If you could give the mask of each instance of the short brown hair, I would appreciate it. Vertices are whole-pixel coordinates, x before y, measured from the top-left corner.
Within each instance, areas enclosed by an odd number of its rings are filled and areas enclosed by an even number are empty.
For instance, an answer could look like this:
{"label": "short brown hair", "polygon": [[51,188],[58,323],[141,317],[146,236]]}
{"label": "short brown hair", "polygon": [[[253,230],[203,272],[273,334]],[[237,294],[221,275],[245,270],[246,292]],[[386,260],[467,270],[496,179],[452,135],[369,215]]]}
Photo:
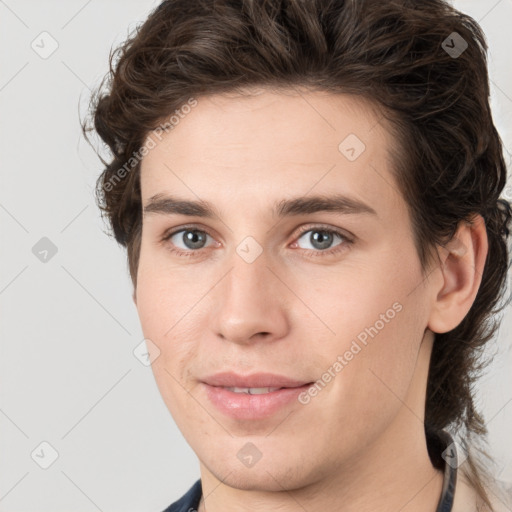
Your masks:
{"label": "short brown hair", "polygon": [[[486,222],[489,247],[481,284],[469,313],[455,329],[435,336],[427,387],[425,426],[427,440],[440,429],[463,427],[468,434],[486,435],[484,420],[475,409],[472,387],[484,364],[482,358],[483,346],[496,334],[500,299],[504,295],[509,258],[508,239],[512,212],[508,202],[499,198],[507,179],[501,141],[493,122],[490,108],[485,37],[478,23],[441,0],[392,0],[384,2],[376,0],[169,0],[162,2],[122,45],[110,54],[110,71],[90,102],[94,128],[112,153],[97,183],[98,202],[108,220],[117,241],[127,248],[131,276],[135,288],[142,224],[140,185],[140,159],[134,158],[149,134],[162,120],[192,98],[262,85],[279,88],[302,87],[356,95],[379,105],[400,147],[393,171],[410,212],[418,255],[425,273],[436,246],[451,240],[460,222],[480,213]],[[470,456],[471,479],[489,506],[476,463]],[[460,54],[449,51],[457,43]],[[83,124],[84,134],[93,128]]]}

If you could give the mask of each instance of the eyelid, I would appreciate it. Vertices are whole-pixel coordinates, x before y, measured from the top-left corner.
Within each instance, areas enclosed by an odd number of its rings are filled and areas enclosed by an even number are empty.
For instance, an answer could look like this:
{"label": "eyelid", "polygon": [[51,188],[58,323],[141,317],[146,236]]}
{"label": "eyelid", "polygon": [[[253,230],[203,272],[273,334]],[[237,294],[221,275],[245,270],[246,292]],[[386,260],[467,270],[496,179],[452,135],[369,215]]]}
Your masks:
{"label": "eyelid", "polygon": [[331,232],[337,234],[342,237],[347,241],[352,243],[355,239],[354,235],[341,228],[339,228],[332,226],[320,223],[312,223],[309,225],[301,226],[299,229],[299,233],[295,236],[299,237],[305,233],[316,229],[320,231],[321,230]]}

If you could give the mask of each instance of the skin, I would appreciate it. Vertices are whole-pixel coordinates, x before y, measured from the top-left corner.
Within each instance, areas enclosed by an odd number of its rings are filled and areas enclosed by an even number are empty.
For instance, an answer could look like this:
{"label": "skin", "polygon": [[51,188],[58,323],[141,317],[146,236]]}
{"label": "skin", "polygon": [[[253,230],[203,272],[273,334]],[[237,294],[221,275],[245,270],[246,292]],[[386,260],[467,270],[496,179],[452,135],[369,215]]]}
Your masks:
{"label": "skin", "polygon": [[[433,512],[442,491],[442,473],[432,467],[427,453],[423,422],[429,359],[435,332],[446,332],[457,326],[468,312],[478,290],[488,245],[482,217],[461,225],[453,243],[439,249],[440,262],[424,275],[414,246],[409,213],[393,177],[389,151],[395,143],[377,111],[361,99],[322,92],[257,89],[249,97],[232,94],[198,98],[198,105],[145,156],[140,169],[143,207],[157,194],[170,194],[184,199],[209,201],[218,211],[216,218],[145,212],[135,300],[145,338],[151,339],[155,358],[152,367],[162,397],[183,435],[199,458],[203,492],[200,511],[370,511]],[[227,369],[243,374],[265,371],[314,382],[347,351],[358,334],[374,324],[396,302],[403,308],[307,405],[296,402],[264,420],[242,421],[225,416],[208,401],[199,379]],[[345,193],[371,206],[377,215],[322,211],[279,219],[271,214],[274,202],[299,196],[328,194]],[[190,224],[208,235],[201,249],[185,245],[182,232],[165,241],[164,235]],[[350,134],[355,134],[367,147],[355,161],[349,161],[337,147]],[[335,236],[325,250],[310,241],[315,229],[335,229],[351,236],[352,244]],[[255,239],[263,251],[253,263],[247,263],[235,250],[248,235]],[[247,442],[253,443],[263,455],[253,467],[246,467],[236,455]],[[189,256],[172,253],[173,248],[195,254]],[[299,233],[300,226],[313,230]]]}

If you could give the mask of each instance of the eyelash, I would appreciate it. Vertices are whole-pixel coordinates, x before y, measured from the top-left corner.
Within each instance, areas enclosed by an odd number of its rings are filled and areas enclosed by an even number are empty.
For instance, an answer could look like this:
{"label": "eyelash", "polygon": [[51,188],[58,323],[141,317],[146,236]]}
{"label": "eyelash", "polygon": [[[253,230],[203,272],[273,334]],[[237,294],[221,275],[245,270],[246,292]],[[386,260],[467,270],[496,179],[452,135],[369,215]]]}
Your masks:
{"label": "eyelash", "polygon": [[[343,233],[342,232],[332,228],[319,225],[307,226],[299,228],[299,232],[296,238],[298,239],[305,233],[312,231],[318,231],[335,235],[341,238],[341,243],[335,246],[334,248],[326,250],[319,250],[299,249],[299,250],[308,252],[315,256],[320,255],[325,255],[332,256],[337,254],[342,251],[346,250],[346,246],[353,244],[353,240]],[[197,231],[201,233],[204,233],[213,238],[212,235],[203,229],[193,225],[186,225],[164,235],[161,242],[168,242],[175,234],[185,231]],[[192,257],[198,256],[202,249],[193,250],[193,249],[187,251],[173,247],[168,250],[173,253],[179,256]]]}

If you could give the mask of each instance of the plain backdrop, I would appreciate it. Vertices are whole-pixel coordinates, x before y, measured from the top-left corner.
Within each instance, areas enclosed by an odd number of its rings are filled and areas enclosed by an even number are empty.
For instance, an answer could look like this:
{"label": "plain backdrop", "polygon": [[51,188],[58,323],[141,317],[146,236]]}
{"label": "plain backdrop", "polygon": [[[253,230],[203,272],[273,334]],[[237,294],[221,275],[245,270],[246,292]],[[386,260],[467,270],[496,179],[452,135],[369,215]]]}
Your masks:
{"label": "plain backdrop", "polygon": [[[151,372],[132,354],[143,338],[132,298],[124,251],[107,235],[94,200],[93,187],[102,165],[80,134],[79,113],[85,114],[90,94],[107,71],[109,49],[118,45],[160,3],[156,0],[0,0],[0,223],[1,227],[0,304],[0,511],[17,512],[111,512],[160,511],[183,494],[199,476],[198,460],[174,423],[159,394]],[[512,75],[510,67],[512,0],[460,0],[454,5],[480,22],[488,38],[494,119],[504,141],[509,165],[512,145]],[[488,348],[496,357],[480,384],[479,402],[488,421],[490,448],[498,464],[500,477],[512,482],[512,354],[510,338],[512,315],[508,306],[498,338]]]}

